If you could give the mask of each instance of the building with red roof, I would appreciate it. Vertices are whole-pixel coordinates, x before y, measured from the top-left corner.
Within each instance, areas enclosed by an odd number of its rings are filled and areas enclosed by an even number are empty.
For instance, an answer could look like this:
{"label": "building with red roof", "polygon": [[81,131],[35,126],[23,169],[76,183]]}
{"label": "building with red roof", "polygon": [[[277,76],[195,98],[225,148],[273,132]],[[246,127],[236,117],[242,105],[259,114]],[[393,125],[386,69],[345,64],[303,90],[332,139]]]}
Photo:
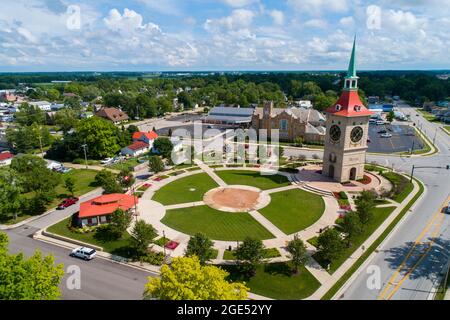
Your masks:
{"label": "building with red roof", "polygon": [[100,224],[109,223],[111,214],[118,209],[122,209],[124,211],[129,212],[133,211],[139,200],[139,198],[133,195],[121,194],[113,194],[103,195],[82,203],[80,205],[80,210],[78,214],[79,225],[84,226],[86,225],[93,226]]}
{"label": "building with red roof", "polygon": [[12,160],[14,156],[14,155],[9,152],[3,152],[5,153],[0,153],[0,167],[10,165]]}
{"label": "building with red roof", "polygon": [[121,154],[123,155],[135,157],[147,152],[153,147],[154,140],[158,138],[158,134],[153,131],[148,132],[135,132],[132,137],[133,143],[126,147],[121,150]]}
{"label": "building with red roof", "polygon": [[369,118],[374,114],[366,108],[360,98],[358,92],[358,81],[359,77],[356,74],[356,38],[355,38],[348,70],[347,74],[344,80],[344,87],[341,95],[337,102],[327,109],[326,132],[322,173],[327,176],[338,182],[345,182],[353,180],[361,180],[364,176],[364,168],[366,157],[369,124]]}

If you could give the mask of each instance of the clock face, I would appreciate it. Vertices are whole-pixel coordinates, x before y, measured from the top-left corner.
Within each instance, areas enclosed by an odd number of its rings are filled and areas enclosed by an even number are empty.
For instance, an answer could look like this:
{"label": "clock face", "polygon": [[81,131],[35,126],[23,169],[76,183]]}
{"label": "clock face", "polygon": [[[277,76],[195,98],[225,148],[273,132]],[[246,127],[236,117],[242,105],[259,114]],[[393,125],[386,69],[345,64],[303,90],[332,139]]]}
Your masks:
{"label": "clock face", "polygon": [[360,126],[353,128],[353,130],[351,132],[351,141],[355,143],[360,141],[362,139],[363,135],[363,130]]}
{"label": "clock face", "polygon": [[339,141],[339,140],[341,136],[341,129],[336,125],[332,125],[330,129],[330,136],[331,140],[335,142]]}

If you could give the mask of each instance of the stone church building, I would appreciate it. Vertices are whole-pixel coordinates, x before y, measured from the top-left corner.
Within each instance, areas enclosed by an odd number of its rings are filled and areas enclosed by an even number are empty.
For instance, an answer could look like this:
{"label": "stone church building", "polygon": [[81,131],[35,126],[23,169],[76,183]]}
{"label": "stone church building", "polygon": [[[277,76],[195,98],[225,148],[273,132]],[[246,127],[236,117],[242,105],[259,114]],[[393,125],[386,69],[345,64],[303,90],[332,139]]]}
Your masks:
{"label": "stone church building", "polygon": [[271,130],[275,129],[279,130],[279,137],[280,141],[293,141],[298,137],[302,137],[305,143],[323,143],[325,138],[325,118],[320,112],[311,108],[291,107],[293,108],[274,108],[273,102],[266,102],[263,108],[255,108],[252,118],[251,127],[256,130],[263,129],[267,129],[267,136],[271,137]]}

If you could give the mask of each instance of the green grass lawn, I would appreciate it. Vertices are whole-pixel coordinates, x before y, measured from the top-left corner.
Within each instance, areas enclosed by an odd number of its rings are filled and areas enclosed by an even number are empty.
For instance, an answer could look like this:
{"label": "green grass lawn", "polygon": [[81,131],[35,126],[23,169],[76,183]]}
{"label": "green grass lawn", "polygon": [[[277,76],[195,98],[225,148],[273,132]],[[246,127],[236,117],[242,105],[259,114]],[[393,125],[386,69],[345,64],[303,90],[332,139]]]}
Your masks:
{"label": "green grass lawn", "polygon": [[71,218],[67,218],[47,228],[47,231],[55,234],[73,239],[97,246],[99,246],[103,248],[105,252],[126,256],[122,253],[129,247],[129,241],[131,237],[128,233],[125,233],[122,239],[115,241],[102,241],[98,239],[95,235],[97,233],[93,232],[84,234],[81,234],[74,232],[68,228]]}
{"label": "green grass lawn", "polygon": [[211,189],[218,187],[218,185],[205,173],[200,173],[176,180],[177,181],[172,182],[158,190],[153,197],[152,200],[159,202],[164,205],[168,205],[192,202],[198,201],[202,201],[205,193]]}
{"label": "green grass lawn", "polygon": [[172,210],[168,210],[161,222],[174,229],[187,234],[192,235],[198,232],[202,232],[210,238],[215,240],[232,241],[241,241],[248,237],[263,240],[273,238],[273,235],[247,213],[232,213],[219,211],[206,206],[196,206],[187,208]]}
{"label": "green grass lawn", "polygon": [[[281,255],[277,248],[269,248],[268,249],[264,249],[264,259],[270,259],[272,258],[281,257]],[[226,260],[235,260],[235,250],[229,251],[227,249],[224,253],[223,259]]]}
{"label": "green grass lawn", "polygon": [[450,126],[444,126],[444,127],[447,131],[446,132],[449,136],[450,134]]}
{"label": "green grass lawn", "polygon": [[224,171],[216,171],[216,174],[225,181],[228,185],[247,185],[256,187],[262,190],[266,190],[286,186],[290,184],[289,180],[284,176],[280,175],[263,175],[258,171],[234,170],[226,170]]}
{"label": "green grass lawn", "polygon": [[324,212],[325,206],[323,199],[318,195],[299,189],[294,189],[286,191],[271,194],[271,203],[266,207],[258,211],[263,215],[282,231],[286,234],[291,234],[302,230],[313,224],[321,217]]}
{"label": "green grass lawn", "polygon": [[234,281],[244,281],[247,287],[249,287],[251,292],[271,298],[275,299],[290,300],[295,300],[307,298],[317,290],[320,286],[319,281],[307,270],[302,266],[298,275],[293,274],[290,266],[286,263],[273,263],[271,264],[265,264],[258,266],[255,276],[249,279],[242,275],[237,266],[233,265],[227,265],[219,266],[230,273],[229,280]]}
{"label": "green grass lawn", "polygon": [[[385,207],[383,208],[375,208],[374,210],[373,219],[367,224],[363,233],[355,237],[355,238],[352,242],[352,246],[344,249],[339,258],[335,260],[331,263],[329,272],[334,273],[348,258],[363,242],[367,240],[367,239],[384,221],[394,210],[397,207]],[[326,263],[320,260],[316,255],[315,257],[320,264],[326,269]]]}
{"label": "green grass lawn", "polygon": [[413,190],[414,187],[412,183],[405,177],[396,173],[392,172],[385,172],[381,175],[387,179],[395,186],[397,186],[398,190],[398,192],[394,195],[392,199],[397,202],[401,203]]}
{"label": "green grass lawn", "polygon": [[135,168],[134,167],[140,164],[137,158],[131,158],[122,162],[119,162],[107,167],[107,168],[115,170],[119,170],[119,171],[123,170],[127,170],[131,167]]}

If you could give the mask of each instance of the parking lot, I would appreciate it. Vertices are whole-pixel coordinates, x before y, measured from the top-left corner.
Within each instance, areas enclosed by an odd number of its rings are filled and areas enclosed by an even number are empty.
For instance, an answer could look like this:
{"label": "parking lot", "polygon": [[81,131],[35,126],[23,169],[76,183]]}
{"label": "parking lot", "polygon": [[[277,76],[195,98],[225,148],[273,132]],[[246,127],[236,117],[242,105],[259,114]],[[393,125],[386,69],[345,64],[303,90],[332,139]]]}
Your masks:
{"label": "parking lot", "polygon": [[[412,147],[416,150],[423,149],[424,145],[422,139],[416,136],[414,128],[406,125],[380,125],[370,124],[369,129],[369,139],[370,139],[368,151],[375,153],[393,153],[410,151]],[[392,134],[392,137],[386,138],[381,137],[382,133],[379,132],[384,130],[388,133]]]}

